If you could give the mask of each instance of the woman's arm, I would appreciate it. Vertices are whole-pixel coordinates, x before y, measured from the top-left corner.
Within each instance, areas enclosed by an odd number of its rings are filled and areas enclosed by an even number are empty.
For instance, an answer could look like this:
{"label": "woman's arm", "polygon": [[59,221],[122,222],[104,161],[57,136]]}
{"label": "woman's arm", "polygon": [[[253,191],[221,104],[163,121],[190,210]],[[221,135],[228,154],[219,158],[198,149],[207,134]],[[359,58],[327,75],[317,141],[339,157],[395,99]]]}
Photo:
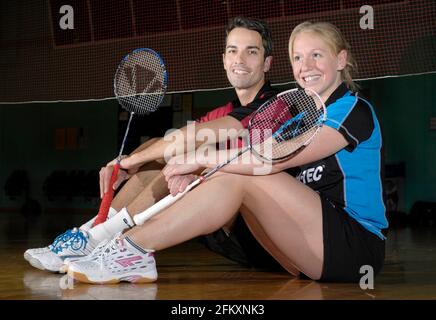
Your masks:
{"label": "woman's arm", "polygon": [[[348,145],[348,143],[342,135],[336,130],[327,126],[323,126],[310,144],[300,152],[294,156],[284,161],[271,164],[263,162],[258,159],[249,152],[234,160],[219,170],[224,172],[248,175],[264,175],[276,173],[292,167],[298,166],[313,162],[327,157],[336,153]],[[235,156],[240,150],[236,149],[213,151],[207,149],[208,153],[200,148],[195,152],[190,153],[183,156],[171,159],[164,171],[167,179],[174,175],[187,174],[202,167],[213,168],[217,165]]]}

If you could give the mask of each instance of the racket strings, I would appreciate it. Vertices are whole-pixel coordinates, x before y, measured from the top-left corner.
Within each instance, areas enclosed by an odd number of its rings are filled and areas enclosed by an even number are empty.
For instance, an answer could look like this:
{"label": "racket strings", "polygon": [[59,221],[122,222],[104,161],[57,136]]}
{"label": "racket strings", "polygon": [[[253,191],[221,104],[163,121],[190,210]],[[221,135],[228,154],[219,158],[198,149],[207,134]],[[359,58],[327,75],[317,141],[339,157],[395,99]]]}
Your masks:
{"label": "racket strings", "polygon": [[263,158],[269,160],[277,160],[282,159],[292,154],[306,144],[315,135],[325,118],[325,113],[322,101],[316,96],[309,95],[303,90],[294,90],[278,96],[262,107],[258,111],[254,116],[250,124],[250,144],[252,149]]}
{"label": "racket strings", "polygon": [[162,61],[157,55],[150,51],[146,50],[137,50],[124,59],[117,70],[114,86],[115,95],[120,103],[127,111],[139,114],[146,114],[155,111],[161,103],[166,91],[166,72]]}

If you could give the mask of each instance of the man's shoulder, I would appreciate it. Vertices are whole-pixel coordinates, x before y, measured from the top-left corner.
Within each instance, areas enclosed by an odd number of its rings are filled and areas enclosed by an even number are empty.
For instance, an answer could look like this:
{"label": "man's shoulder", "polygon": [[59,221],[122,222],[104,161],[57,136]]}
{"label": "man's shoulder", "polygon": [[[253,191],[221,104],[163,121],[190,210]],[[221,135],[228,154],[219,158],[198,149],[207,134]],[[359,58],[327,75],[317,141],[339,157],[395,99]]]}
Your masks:
{"label": "man's shoulder", "polygon": [[233,102],[231,101],[223,105],[215,108],[207,113],[199,119],[199,122],[205,122],[215,120],[219,118],[221,118],[225,116],[233,110]]}

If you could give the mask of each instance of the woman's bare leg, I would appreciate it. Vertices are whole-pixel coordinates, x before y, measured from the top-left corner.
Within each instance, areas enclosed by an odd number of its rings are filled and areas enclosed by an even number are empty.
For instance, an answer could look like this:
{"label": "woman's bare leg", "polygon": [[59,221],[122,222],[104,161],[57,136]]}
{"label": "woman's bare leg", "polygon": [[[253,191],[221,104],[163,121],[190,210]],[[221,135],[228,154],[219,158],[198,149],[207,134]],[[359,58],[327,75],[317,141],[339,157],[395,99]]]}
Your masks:
{"label": "woman's bare leg", "polygon": [[[319,279],[322,273],[323,257],[323,240],[321,202],[317,193],[285,173],[280,173],[267,176],[246,176],[220,173],[184,196],[181,200],[171,206],[140,227],[136,227],[125,233],[139,245],[145,248],[160,250],[173,246],[198,236],[210,233],[220,228],[232,219],[242,205],[246,206],[255,216],[268,236],[283,253],[292,261],[298,269],[313,279]],[[128,206],[128,210],[132,215],[141,211]]]}
{"label": "woman's bare leg", "polygon": [[302,272],[313,279],[320,279],[322,271],[324,254],[323,245],[322,212],[321,201],[318,194],[286,173],[280,173],[275,175],[256,177],[248,177],[247,190],[243,205],[253,214],[265,233],[278,249],[283,254]]}

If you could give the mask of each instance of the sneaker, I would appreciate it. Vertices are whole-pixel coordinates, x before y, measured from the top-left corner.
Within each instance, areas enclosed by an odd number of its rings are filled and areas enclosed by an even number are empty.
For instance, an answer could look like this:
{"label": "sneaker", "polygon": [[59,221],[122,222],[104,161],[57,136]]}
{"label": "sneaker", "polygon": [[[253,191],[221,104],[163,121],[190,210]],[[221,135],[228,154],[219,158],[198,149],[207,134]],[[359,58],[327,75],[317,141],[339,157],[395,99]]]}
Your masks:
{"label": "sneaker", "polygon": [[92,260],[94,258],[98,256],[102,253],[103,249],[110,240],[103,240],[102,242],[98,244],[92,252],[88,255],[78,257],[74,257],[66,258],[64,261],[64,263],[60,269],[61,274],[62,273],[67,273],[69,267],[72,262],[88,260]]}
{"label": "sneaker", "polygon": [[[77,229],[71,229],[73,230],[68,230],[62,234],[57,237],[56,238],[51,245],[41,248],[36,248],[25,250],[24,257],[30,264],[39,269],[45,270],[43,266],[40,264],[38,259],[34,259],[36,255],[44,254],[48,252],[53,249],[53,250],[57,250],[63,243],[68,241],[71,237],[75,236],[75,232],[71,232]],[[92,228],[95,220],[95,216],[94,218],[90,220],[81,226],[80,230],[87,232]],[[110,208],[108,213],[107,220],[111,218],[117,214],[117,210]]]}
{"label": "sneaker", "polygon": [[[103,251],[103,249],[111,239],[105,239],[97,245],[94,249],[90,254],[85,256],[77,257],[66,258],[64,261],[64,265],[60,268],[61,272],[62,273],[66,273],[68,270],[68,268],[71,263],[76,261],[91,260],[98,256],[100,256]],[[122,234],[122,232],[118,232],[113,238],[114,239],[120,237]]]}
{"label": "sneaker", "polygon": [[45,253],[50,251],[50,247],[48,245],[47,247],[39,248],[35,248],[26,250],[24,254],[24,259],[28,261],[30,264],[39,269],[41,269],[42,266],[38,265],[37,263],[38,261],[34,259],[34,256],[40,254]]}
{"label": "sneaker", "polygon": [[56,238],[53,244],[49,246],[49,250],[40,250],[38,253],[32,252],[32,257],[29,261],[31,265],[39,269],[62,273],[62,267],[66,258],[74,258],[83,257],[91,253],[94,247],[89,240],[89,237],[87,232],[80,229],[74,228],[75,229],[69,230],[62,235]]}
{"label": "sneaker", "polygon": [[68,241],[74,234],[71,230],[67,230],[67,231],[60,235],[56,237],[52,244],[48,246],[41,248],[35,248],[26,250],[24,254],[24,259],[28,261],[31,265],[39,269],[44,270],[46,269],[41,265],[41,264],[38,259],[34,258],[38,255],[45,254],[49,252],[53,249],[53,250],[57,250],[63,243]]}
{"label": "sneaker", "polygon": [[99,255],[94,256],[92,259],[85,259],[81,261],[72,262],[69,266],[67,275],[78,281],[93,284],[113,284],[123,281],[135,283],[141,283],[154,282],[157,278],[157,271],[154,256],[152,252],[148,252],[139,247],[127,238],[115,238],[106,244]]}

